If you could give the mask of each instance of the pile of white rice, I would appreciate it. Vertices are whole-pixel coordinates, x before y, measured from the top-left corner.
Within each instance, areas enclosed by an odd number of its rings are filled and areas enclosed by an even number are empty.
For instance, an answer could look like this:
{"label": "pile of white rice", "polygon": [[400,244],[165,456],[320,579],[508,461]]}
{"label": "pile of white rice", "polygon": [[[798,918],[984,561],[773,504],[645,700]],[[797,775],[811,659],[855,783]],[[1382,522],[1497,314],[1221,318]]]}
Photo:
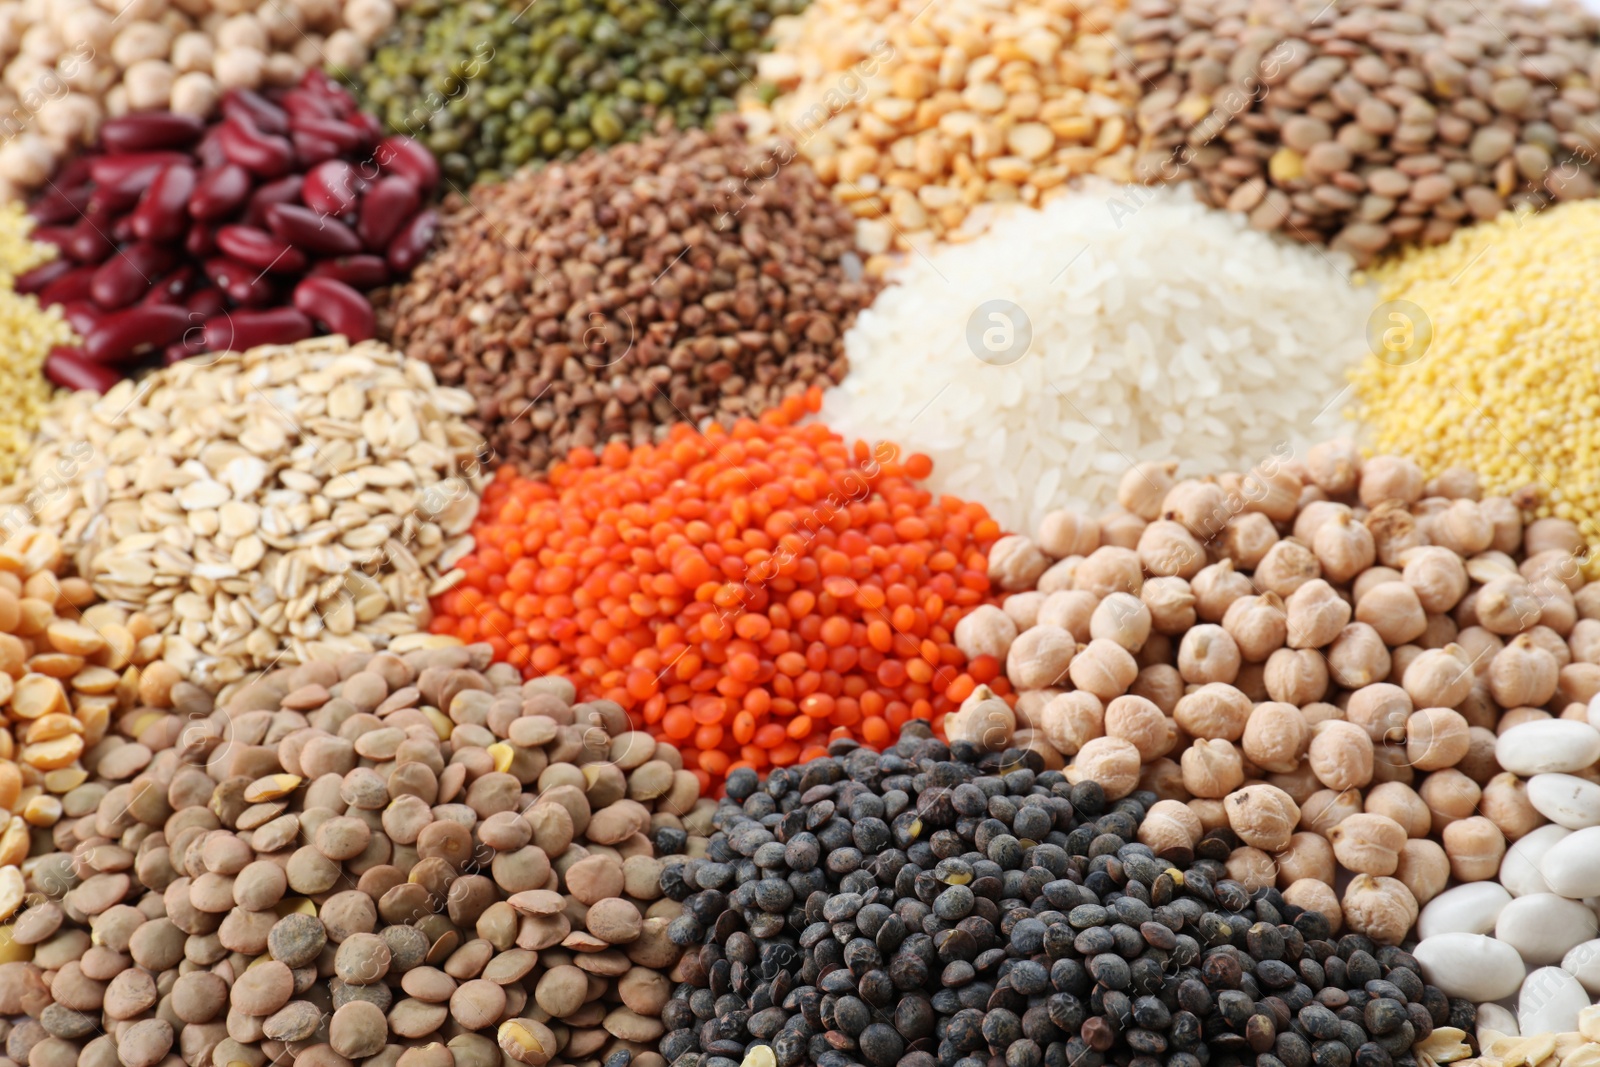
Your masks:
{"label": "pile of white rice", "polygon": [[[1176,459],[1180,476],[1242,469],[1350,430],[1343,420],[1347,368],[1364,353],[1373,297],[1350,283],[1348,260],[1252,231],[1242,217],[1198,205],[1186,190],[1101,185],[1059,198],[1040,211],[1020,207],[971,244],[941,247],[929,259],[913,254],[845,337],[851,372],[826,398],[821,416],[844,436],[892,440],[934,458],[933,488],[983,502],[1007,529],[1032,532],[1043,514],[1062,505],[1097,510],[1114,506],[1117,483],[1133,463]],[[1027,326],[1006,310],[996,319],[991,301],[1009,301],[1026,314]],[[1024,354],[1004,349],[1029,326],[1032,339]]]}

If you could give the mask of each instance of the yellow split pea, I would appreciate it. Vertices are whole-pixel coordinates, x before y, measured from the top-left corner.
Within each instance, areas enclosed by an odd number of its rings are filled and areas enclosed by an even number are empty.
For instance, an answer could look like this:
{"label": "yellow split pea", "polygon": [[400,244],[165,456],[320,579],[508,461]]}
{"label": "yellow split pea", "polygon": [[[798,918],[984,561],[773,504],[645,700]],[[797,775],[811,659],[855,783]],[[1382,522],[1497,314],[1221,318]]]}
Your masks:
{"label": "yellow split pea", "polygon": [[57,390],[43,377],[43,363],[52,347],[73,343],[75,336],[57,308],[41,309],[36,297],[17,294],[13,288],[14,277],[54,258],[54,249],[29,239],[33,224],[20,203],[0,203],[0,483],[11,479],[28,447],[41,414]]}
{"label": "yellow split pea", "polygon": [[1405,300],[1417,305],[1432,323],[1432,341],[1416,360],[1367,358],[1351,375],[1360,397],[1355,414],[1373,430],[1373,450],[1407,453],[1432,477],[1455,465],[1477,470],[1486,494],[1511,496],[1537,516],[1574,520],[1591,545],[1600,545],[1600,327],[1593,308],[1600,293],[1600,201],[1566,203],[1534,214],[1506,214],[1491,222],[1460,230],[1444,245],[1414,249],[1370,273],[1382,301]]}

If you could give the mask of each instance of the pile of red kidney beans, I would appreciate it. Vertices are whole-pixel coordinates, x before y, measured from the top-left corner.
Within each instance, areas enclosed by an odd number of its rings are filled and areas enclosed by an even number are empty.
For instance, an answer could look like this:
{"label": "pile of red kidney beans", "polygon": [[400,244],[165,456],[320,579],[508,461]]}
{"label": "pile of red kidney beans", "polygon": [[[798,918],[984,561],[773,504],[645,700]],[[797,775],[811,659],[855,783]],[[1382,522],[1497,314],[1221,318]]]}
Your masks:
{"label": "pile of red kidney beans", "polygon": [[51,351],[44,372],[60,386],[104,390],[141,365],[264,344],[296,342],[320,333],[339,333],[356,342],[373,336],[375,314],[364,292],[408,274],[427,252],[437,229],[437,212],[424,206],[440,181],[438,165],[426,148],[406,136],[384,137],[378,120],[359,111],[350,95],[317,70],[292,89],[261,94],[233,89],[221,101],[222,120],[212,123],[166,111],[130,115],[105,122],[97,149],[65,166],[28,209],[37,222],[34,238],[58,246],[62,256],[18,278],[17,291],[36,294],[43,305],[58,304],[83,343]]}

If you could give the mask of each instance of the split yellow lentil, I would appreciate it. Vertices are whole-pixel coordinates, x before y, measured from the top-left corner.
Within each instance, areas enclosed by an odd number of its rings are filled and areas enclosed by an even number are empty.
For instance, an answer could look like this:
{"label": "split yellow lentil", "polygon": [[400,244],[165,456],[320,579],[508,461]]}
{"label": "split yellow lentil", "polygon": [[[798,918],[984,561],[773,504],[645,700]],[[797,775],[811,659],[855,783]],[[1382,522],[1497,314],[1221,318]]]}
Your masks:
{"label": "split yellow lentil", "polygon": [[55,257],[55,248],[30,239],[33,222],[17,202],[0,203],[0,484],[11,480],[38,424],[41,413],[57,390],[43,375],[44,360],[53,347],[75,342],[74,334],[57,307],[41,308],[36,297],[14,292],[15,277]]}
{"label": "split yellow lentil", "polygon": [[[1509,215],[1460,231],[1441,245],[1414,249],[1370,272],[1381,302],[1374,314],[1374,351],[1351,374],[1359,399],[1355,413],[1370,429],[1374,450],[1408,453],[1432,476],[1453,465],[1477,469],[1486,493],[1510,495],[1537,517],[1560,517],[1576,522],[1590,544],[1600,546],[1600,360],[1600,322],[1592,312],[1600,290],[1600,201],[1563,204],[1535,214]],[[1432,325],[1425,351],[1416,341]],[[1398,341],[1385,350],[1385,330]],[[1410,301],[1413,309],[1387,302]]]}

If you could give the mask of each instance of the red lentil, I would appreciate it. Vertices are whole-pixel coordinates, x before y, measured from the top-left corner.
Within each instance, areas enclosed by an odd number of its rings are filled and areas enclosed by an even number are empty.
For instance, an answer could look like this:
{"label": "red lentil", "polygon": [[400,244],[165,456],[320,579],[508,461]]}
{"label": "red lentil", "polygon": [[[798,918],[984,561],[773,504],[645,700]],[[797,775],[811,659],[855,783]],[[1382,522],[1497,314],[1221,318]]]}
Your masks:
{"label": "red lentil", "polygon": [[685,762],[710,793],[732,768],[791,765],[820,755],[830,739],[848,735],[875,746],[889,744],[910,718],[930,720],[935,730],[981,680],[1008,693],[997,664],[976,661],[969,671],[951,636],[961,616],[988,597],[987,550],[1002,531],[981,505],[933,495],[916,483],[932,471],[926,455],[900,457],[894,445],[848,444],[821,424],[799,422],[821,405],[815,388],[761,417],[700,432],[685,424],[674,426],[662,444],[575,450],[541,482],[502,469],[486,491],[474,531],[477,550],[459,563],[465,577],[438,598],[432,628],[471,641],[484,640],[528,677],[555,672],[571,677],[586,696],[615,699],[652,733],[683,747]]}

